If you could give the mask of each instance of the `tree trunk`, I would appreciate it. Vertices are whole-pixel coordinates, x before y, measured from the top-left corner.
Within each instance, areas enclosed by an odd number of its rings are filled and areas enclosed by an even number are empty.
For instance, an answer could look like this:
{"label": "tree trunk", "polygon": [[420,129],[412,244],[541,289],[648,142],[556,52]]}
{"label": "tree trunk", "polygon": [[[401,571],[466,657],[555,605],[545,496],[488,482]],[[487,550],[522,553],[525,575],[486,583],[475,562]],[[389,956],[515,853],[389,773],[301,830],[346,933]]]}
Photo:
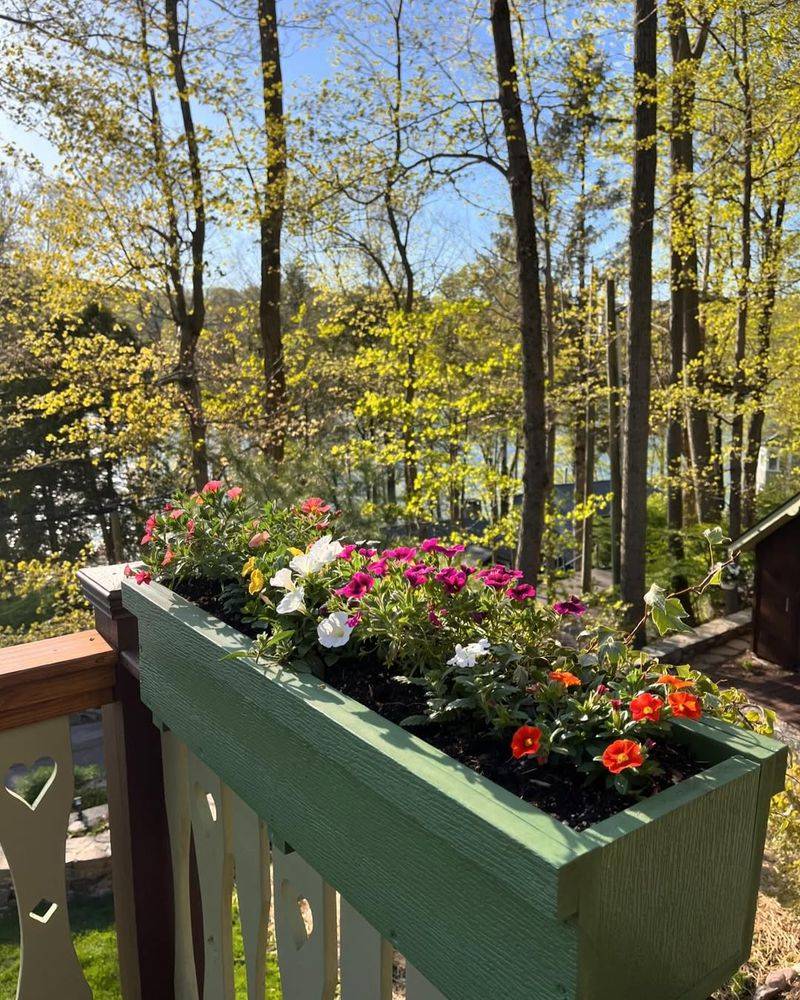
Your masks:
{"label": "tree trunk", "polygon": [[612,583],[617,587],[620,583],[620,557],[622,514],[621,506],[622,502],[621,444],[622,438],[621,417],[620,410],[621,402],[618,335],[616,321],[615,279],[609,276],[606,280],[605,313],[607,355],[607,369],[609,400],[608,415],[609,422],[608,433],[608,448],[612,497],[610,517]]}
{"label": "tree trunk", "polygon": [[782,234],[786,203],[786,195],[782,192],[779,197],[774,217],[770,206],[765,206],[761,256],[760,309],[758,321],[756,353],[751,390],[755,406],[748,428],[747,445],[743,471],[743,516],[745,529],[751,527],[755,521],[756,476],[765,418],[764,401],[769,375],[769,353],[782,243]]}
{"label": "tree trunk", "polygon": [[[667,0],[667,15],[672,61],[670,166],[671,170],[671,229],[672,380],[677,387],[685,377],[688,384],[702,391],[705,380],[703,366],[704,342],[699,313],[698,262],[694,184],[694,109],[696,90],[696,68],[705,48],[709,26],[707,21],[703,23],[693,46],[690,39],[683,0]],[[713,488],[711,439],[708,413],[702,405],[693,401],[687,406],[690,450],[698,520],[713,521],[719,514],[718,499]],[[668,434],[668,460],[672,470],[681,464],[681,455],[673,450],[680,440],[674,428]],[[676,545],[682,522],[682,510],[679,525],[672,533]],[[675,356],[680,336],[680,356]],[[677,506],[672,512],[677,516]]]}
{"label": "tree trunk", "polygon": [[647,519],[647,471],[649,432],[652,299],[652,255],[657,153],[656,148],[657,100],[657,31],[656,0],[634,0],[634,133],[633,176],[629,239],[630,268],[629,287],[629,318],[627,364],[627,407],[623,464],[623,490],[621,568],[621,595],[628,606],[627,620],[632,627],[642,616],[645,587]]}
{"label": "tree trunk", "polygon": [[749,67],[748,14],[741,10],[742,42],[742,54],[743,64],[738,76],[743,99],[743,163],[741,213],[741,259],[737,298],[738,303],[734,382],[734,412],[731,427],[730,461],[729,532],[732,539],[738,538],[742,530],[742,456],[744,429],[744,404],[747,390],[743,365],[746,356],[751,258],[751,243],[753,124],[753,106]]}
{"label": "tree trunk", "polygon": [[285,397],[286,393],[281,319],[281,243],[286,189],[287,157],[281,61],[275,0],[257,0],[262,79],[266,172],[264,187],[259,200],[260,266],[259,329],[263,355],[265,390],[265,406],[269,427],[267,454],[279,464],[284,458],[286,427]]}
{"label": "tree trunk", "polygon": [[522,381],[524,408],[524,446],[523,495],[517,563],[527,581],[535,584],[540,570],[545,502],[548,489],[542,315],[539,282],[539,266],[532,186],[532,173],[519,91],[508,0],[491,0],[491,20],[499,93],[508,157],[507,174],[510,190],[514,228],[520,302],[520,329],[522,352]]}

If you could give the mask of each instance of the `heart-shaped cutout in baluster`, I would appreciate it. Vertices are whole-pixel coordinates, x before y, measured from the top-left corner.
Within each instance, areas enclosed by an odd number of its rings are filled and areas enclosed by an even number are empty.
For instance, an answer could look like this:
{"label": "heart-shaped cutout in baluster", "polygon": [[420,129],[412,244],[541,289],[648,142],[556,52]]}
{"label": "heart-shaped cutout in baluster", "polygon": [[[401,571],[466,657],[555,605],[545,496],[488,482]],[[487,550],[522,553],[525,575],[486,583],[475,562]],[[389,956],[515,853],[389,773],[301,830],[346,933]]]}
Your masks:
{"label": "heart-shaped cutout in baluster", "polygon": [[52,757],[46,756],[35,760],[32,764],[16,763],[11,766],[6,773],[4,783],[7,792],[20,801],[33,811],[37,808],[44,798],[56,777],[57,765]]}

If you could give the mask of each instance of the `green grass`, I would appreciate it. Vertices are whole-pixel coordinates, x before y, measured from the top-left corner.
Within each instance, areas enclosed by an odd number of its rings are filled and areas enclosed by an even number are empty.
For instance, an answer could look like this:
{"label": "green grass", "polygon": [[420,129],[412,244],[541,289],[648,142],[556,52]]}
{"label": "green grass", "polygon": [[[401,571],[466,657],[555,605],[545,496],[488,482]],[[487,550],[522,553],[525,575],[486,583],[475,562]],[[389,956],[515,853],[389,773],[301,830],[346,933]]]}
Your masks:
{"label": "green grass", "polygon": [[[120,1000],[114,921],[113,898],[108,896],[100,899],[70,903],[69,910],[77,954],[95,1000]],[[0,1000],[11,1000],[15,997],[19,967],[19,933],[16,914],[0,918]],[[245,964],[238,912],[238,905],[234,905],[234,973],[236,997],[247,997]],[[268,951],[268,970],[265,1000],[281,1000],[282,996],[273,941]]]}

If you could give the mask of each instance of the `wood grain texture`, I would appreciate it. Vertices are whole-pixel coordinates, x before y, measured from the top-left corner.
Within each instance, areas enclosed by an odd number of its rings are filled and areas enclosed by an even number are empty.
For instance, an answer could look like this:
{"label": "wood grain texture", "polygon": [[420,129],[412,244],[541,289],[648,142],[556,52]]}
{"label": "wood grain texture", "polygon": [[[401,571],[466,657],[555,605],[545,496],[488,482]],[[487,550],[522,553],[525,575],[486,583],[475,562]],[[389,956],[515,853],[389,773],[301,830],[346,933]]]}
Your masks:
{"label": "wood grain texture", "polygon": [[114,670],[117,658],[116,652],[96,630],[89,630],[79,633],[0,649],[0,732],[72,713],[103,706],[113,700]]}
{"label": "wood grain texture", "polygon": [[263,1000],[266,980],[266,959],[271,893],[269,836],[265,823],[234,793],[229,792],[232,824],[232,847],[234,859],[235,877],[246,969],[247,991],[248,1000]]}
{"label": "wood grain texture", "polygon": [[[588,993],[582,968],[594,967],[593,990],[611,989],[619,970],[596,960],[591,942],[627,926],[621,897],[612,890],[618,882],[635,895],[638,864],[648,890],[637,897],[640,926],[660,926],[659,901],[669,901],[671,928],[680,924],[685,899],[692,897],[680,866],[663,863],[656,873],[649,858],[668,843],[672,856],[684,838],[691,874],[714,869],[727,910],[719,914],[718,938],[692,953],[691,966],[663,977],[681,934],[667,928],[660,939],[647,933],[650,961],[661,977],[656,996],[673,1000],[720,971],[720,947],[735,938],[743,950],[743,927],[751,919],[750,880],[762,805],[760,787],[773,789],[783,766],[781,751],[756,738],[748,753],[727,728],[697,728],[720,761],[707,771],[586,832],[576,833],[316,680],[224,655],[247,647],[247,639],[160,586],[138,588],[124,584],[124,601],[140,620],[143,700],[269,825],[277,841],[290,844],[445,996],[455,1000],[485,1000],[487,995],[542,1000],[605,998],[609,993]],[[740,833],[721,868],[714,843],[722,814],[709,803],[725,800],[725,822]],[[701,832],[688,836],[684,811]],[[631,996],[651,996],[648,988]]]}

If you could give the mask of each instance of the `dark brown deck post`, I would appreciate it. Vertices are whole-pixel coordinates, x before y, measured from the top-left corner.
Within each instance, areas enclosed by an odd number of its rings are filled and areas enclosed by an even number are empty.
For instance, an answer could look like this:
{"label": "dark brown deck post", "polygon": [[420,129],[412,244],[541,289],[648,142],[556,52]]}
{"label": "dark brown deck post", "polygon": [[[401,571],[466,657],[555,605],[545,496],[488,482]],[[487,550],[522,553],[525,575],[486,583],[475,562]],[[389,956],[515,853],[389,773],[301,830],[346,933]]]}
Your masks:
{"label": "dark brown deck post", "polygon": [[89,567],[78,574],[84,593],[94,608],[96,629],[119,654],[115,679],[115,702],[102,708],[111,840],[115,915],[122,995],[123,1000],[174,1000],[174,915],[171,861],[164,794],[160,734],[149,711],[140,701],[138,673],[138,635],[136,619],[122,607],[120,586],[124,566]]}

